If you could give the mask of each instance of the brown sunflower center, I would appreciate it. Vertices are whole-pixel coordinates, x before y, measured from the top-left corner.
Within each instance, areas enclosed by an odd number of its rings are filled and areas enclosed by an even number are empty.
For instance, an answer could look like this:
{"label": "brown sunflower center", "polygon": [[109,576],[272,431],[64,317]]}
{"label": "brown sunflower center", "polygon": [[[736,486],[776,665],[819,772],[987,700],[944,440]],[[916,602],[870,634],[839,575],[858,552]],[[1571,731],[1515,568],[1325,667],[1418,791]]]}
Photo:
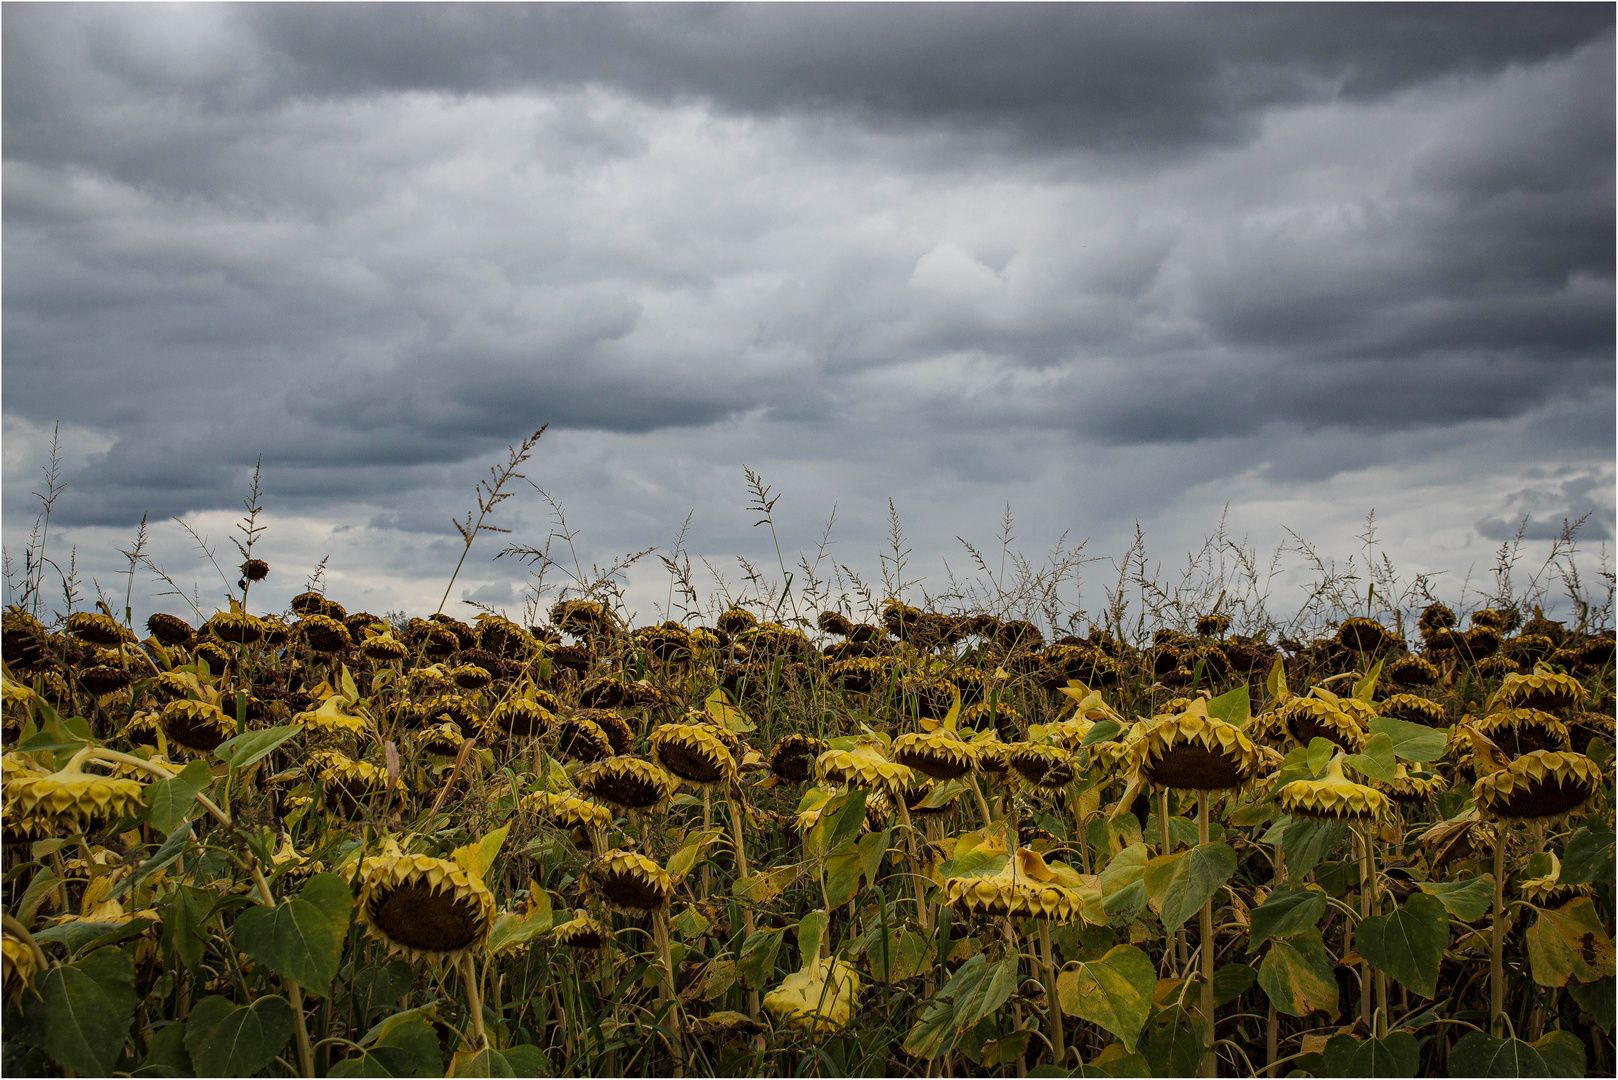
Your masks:
{"label": "brown sunflower center", "polygon": [[407,881],[385,892],[372,902],[370,919],[391,941],[415,949],[434,952],[450,952],[470,946],[478,938],[479,908],[473,898],[434,888],[423,881]]}
{"label": "brown sunflower center", "polygon": [[1223,754],[1215,752],[1199,741],[1186,741],[1172,746],[1160,757],[1148,760],[1144,770],[1149,778],[1158,785],[1175,789],[1207,791],[1224,790],[1240,786],[1244,778],[1237,762]]}
{"label": "brown sunflower center", "polygon": [[704,752],[698,748],[671,741],[660,747],[660,756],[665,767],[681,779],[698,784],[710,784],[720,779],[723,775],[722,765],[716,756]]}
{"label": "brown sunflower center", "polygon": [[1555,817],[1572,810],[1591,797],[1593,788],[1576,777],[1563,778],[1547,776],[1530,782],[1524,787],[1514,787],[1508,796],[1497,804],[1496,809],[1501,816],[1513,818],[1532,819]]}
{"label": "brown sunflower center", "polygon": [[601,880],[601,889],[611,902],[621,907],[642,910],[650,910],[660,907],[664,901],[663,892],[650,882],[624,873],[610,873]]}

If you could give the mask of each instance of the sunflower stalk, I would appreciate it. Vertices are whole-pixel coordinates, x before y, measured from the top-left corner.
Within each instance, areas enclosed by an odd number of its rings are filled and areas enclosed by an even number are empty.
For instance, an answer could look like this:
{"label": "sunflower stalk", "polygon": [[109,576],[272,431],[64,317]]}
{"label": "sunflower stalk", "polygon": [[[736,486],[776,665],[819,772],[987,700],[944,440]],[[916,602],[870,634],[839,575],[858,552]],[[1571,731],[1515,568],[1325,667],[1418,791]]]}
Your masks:
{"label": "sunflower stalk", "polygon": [[[1213,983],[1215,959],[1212,901],[1211,896],[1202,906],[1199,920],[1201,973],[1201,1008],[1206,1025],[1204,1054],[1201,1065],[1201,1075],[1211,1077],[1217,1075],[1217,1064],[1214,1051],[1215,1033],[1215,1011]],[[1210,843],[1209,796],[1206,791],[1198,791],[1197,796],[1199,846],[1206,848]]]}
{"label": "sunflower stalk", "polygon": [[1058,1068],[1062,1067],[1066,1057],[1062,1014],[1058,996],[1057,977],[1053,947],[1051,943],[1048,918],[1037,918],[1045,990],[1048,1033],[1054,1055],[1053,1062]]}

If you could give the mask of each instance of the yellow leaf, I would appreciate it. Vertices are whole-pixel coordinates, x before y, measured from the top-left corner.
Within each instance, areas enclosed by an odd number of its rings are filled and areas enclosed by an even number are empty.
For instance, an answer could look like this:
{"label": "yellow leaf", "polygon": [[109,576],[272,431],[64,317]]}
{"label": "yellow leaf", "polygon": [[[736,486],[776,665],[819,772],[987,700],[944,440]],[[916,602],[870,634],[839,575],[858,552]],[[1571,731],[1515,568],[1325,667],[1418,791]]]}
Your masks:
{"label": "yellow leaf", "polygon": [[451,860],[481,880],[487,873],[502,846],[510,826],[508,824],[487,834],[476,842],[457,849],[451,854]]}

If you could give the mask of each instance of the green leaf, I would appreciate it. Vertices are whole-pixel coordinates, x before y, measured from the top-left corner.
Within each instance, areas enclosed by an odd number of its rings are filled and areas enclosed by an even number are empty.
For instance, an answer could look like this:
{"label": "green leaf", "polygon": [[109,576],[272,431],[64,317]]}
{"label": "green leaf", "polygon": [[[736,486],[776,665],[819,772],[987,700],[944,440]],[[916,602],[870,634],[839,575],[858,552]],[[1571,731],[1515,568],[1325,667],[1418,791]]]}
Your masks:
{"label": "green leaf", "polygon": [[1320,737],[1316,737],[1311,739],[1306,752],[1307,765],[1312,774],[1318,776],[1324,770],[1326,766],[1339,751],[1339,747],[1330,740]]}
{"label": "green leaf", "polygon": [[112,898],[117,898],[141,883],[150,876],[164,869],[184,855],[192,840],[192,833],[189,823],[181,822],[154,854],[137,868],[136,872],[123,880],[112,892]]}
{"label": "green leaf", "polygon": [[1367,703],[1371,702],[1374,696],[1376,685],[1384,664],[1383,659],[1378,659],[1364,677],[1356,682],[1352,692],[1352,697],[1356,700]]}
{"label": "green leaf", "polygon": [[1151,1009],[1151,996],[1156,983],[1155,968],[1149,957],[1135,946],[1118,945],[1098,960],[1069,967],[1057,977],[1058,1002],[1064,1013],[1095,1023],[1119,1038],[1127,1052],[1133,1053]]}
{"label": "green leaf", "polygon": [[465,1052],[455,1055],[449,1076],[458,1078],[463,1077],[482,1078],[487,1077],[506,1078],[518,1076],[512,1065],[500,1051],[492,1048],[474,1052]]}
{"label": "green leaf", "polygon": [[142,818],[165,836],[172,834],[188,816],[195,802],[196,796],[211,786],[213,779],[207,762],[201,758],[191,761],[176,777],[147,785],[145,791],[147,806]]}
{"label": "green leaf", "polygon": [[1318,821],[1297,817],[1288,822],[1282,835],[1281,844],[1289,875],[1300,878],[1305,876],[1336,850],[1346,833],[1347,825],[1336,821]]}
{"label": "green leaf", "polygon": [[1019,956],[1013,953],[992,966],[987,976],[979,982],[965,998],[958,998],[955,1003],[955,1018],[958,1031],[972,1026],[994,1014],[1010,999],[1018,984],[1019,968]]}
{"label": "green leaf", "polygon": [[110,1075],[127,1041],[130,1019],[138,1002],[133,990],[135,971],[132,959],[118,948],[103,948],[74,963],[54,967],[34,978],[35,994],[23,994],[23,1016],[18,1035],[61,1064],[83,1075]]}
{"label": "green leaf", "polygon": [[1338,989],[1331,959],[1324,946],[1319,929],[1309,928],[1285,940],[1278,939],[1273,942],[1259,969],[1258,982],[1278,1011],[1301,1018],[1317,1011],[1327,1013],[1328,1019],[1335,1020],[1338,1014]]}
{"label": "green leaf", "polygon": [[980,953],[965,962],[926,1006],[906,1037],[903,1049],[914,1056],[930,1059],[951,1048],[957,1036],[1000,1008],[1009,999],[1017,984],[1017,956],[1012,956],[990,967],[984,954]]}
{"label": "green leaf", "polygon": [[179,958],[187,968],[195,969],[201,963],[208,939],[207,925],[215,897],[209,892],[180,884],[159,909],[162,915],[163,934],[162,939],[165,953]]}
{"label": "green leaf", "polygon": [[1137,910],[1147,904],[1147,893],[1143,878],[1149,858],[1148,849],[1144,843],[1135,843],[1124,849],[1110,859],[1099,875],[1103,893],[1103,910],[1110,915],[1129,910]]}
{"label": "green leaf", "polygon": [[325,998],[337,973],[353,907],[348,884],[338,875],[326,873],[313,876],[296,897],[273,907],[258,906],[245,910],[237,917],[232,934],[234,945],[285,979],[299,983],[307,992]]}
{"label": "green leaf", "polygon": [[800,957],[800,967],[807,967],[819,954],[822,941],[830,919],[825,911],[815,910],[807,913],[800,918],[796,934]]}
{"label": "green leaf", "polygon": [[1441,900],[1423,893],[1413,893],[1395,910],[1386,915],[1362,919],[1354,933],[1355,949],[1373,966],[1420,996],[1432,997],[1436,991],[1438,969],[1449,934],[1449,916]]}
{"label": "green leaf", "polygon": [[1148,1026],[1143,1054],[1150,1066],[1152,1075],[1162,1077],[1187,1077],[1196,1075],[1204,1054],[1204,1043],[1206,1024],[1200,1017],[1180,1006],[1172,1006],[1157,1012]]}
{"label": "green leaf", "polygon": [[1207,710],[1210,717],[1221,720],[1239,727],[1244,726],[1251,718],[1251,700],[1248,685],[1244,683],[1234,689],[1208,701]]}
{"label": "green leaf", "polygon": [[1552,1077],[1582,1077],[1586,1075],[1586,1058],[1584,1045],[1576,1035],[1564,1030],[1556,1030],[1547,1034],[1532,1044],[1542,1057]]}
{"label": "green leaf", "polygon": [[910,929],[897,930],[891,929],[884,934],[879,933],[866,952],[873,979],[879,982],[890,984],[915,977],[931,966],[935,951],[926,937]]}
{"label": "green leaf", "polygon": [[444,1073],[442,1053],[437,1034],[430,1020],[419,1017],[423,1010],[417,1009],[401,1015],[414,1018],[402,1020],[398,1017],[390,1018],[393,1022],[383,1021],[384,1029],[376,1041],[378,1049],[389,1049],[405,1055],[408,1070],[398,1075],[421,1077],[442,1077]]}
{"label": "green leaf", "polygon": [[235,1006],[226,998],[216,995],[203,998],[192,1006],[186,1025],[185,1046],[199,1075],[226,1076],[251,1076],[269,1064],[283,1049],[291,1037],[294,1023],[293,1012],[286,999],[278,995],[262,995],[250,1006]]}
{"label": "green leaf", "polygon": [[1234,1000],[1249,989],[1256,981],[1257,972],[1251,965],[1242,963],[1232,963],[1219,968],[1215,973],[1213,981],[1214,993],[1216,1007]]}
{"label": "green leaf", "polygon": [[134,1077],[190,1077],[192,1073],[191,1064],[184,1048],[185,1021],[176,1021],[163,1024],[154,1028],[146,1056],[139,1067],[130,1074]]}
{"label": "green leaf", "polygon": [[1413,1035],[1406,1031],[1395,1031],[1381,1039],[1358,1040],[1348,1035],[1339,1035],[1330,1039],[1325,1048],[1324,1055],[1328,1077],[1417,1077],[1420,1063],[1419,1045]]}
{"label": "green leaf", "polygon": [[73,922],[45,928],[32,934],[38,942],[60,942],[66,945],[71,956],[87,950],[113,944],[139,934],[154,923],[149,919],[133,919],[126,923],[96,922]]}
{"label": "green leaf", "polygon": [[1571,885],[1614,880],[1614,852],[1618,838],[1612,830],[1583,825],[1573,833],[1561,858],[1560,883]]}
{"label": "green leaf", "polygon": [[215,756],[239,771],[262,759],[286,741],[303,730],[302,726],[293,724],[246,732],[227,740],[214,750]]}
{"label": "green leaf", "polygon": [[1589,897],[1578,897],[1559,909],[1541,909],[1538,918],[1526,933],[1526,943],[1533,980],[1542,986],[1559,987],[1574,981],[1589,983],[1615,975],[1615,947]]}
{"label": "green leaf", "polygon": [[1450,914],[1465,922],[1474,922],[1492,908],[1494,883],[1492,874],[1486,874],[1479,878],[1467,879],[1460,878],[1446,882],[1415,882],[1421,891],[1440,900]]}
{"label": "green leaf", "polygon": [[833,908],[841,907],[849,902],[858,890],[864,868],[864,864],[859,850],[852,842],[843,846],[847,849],[831,855],[827,858],[825,869],[826,902]]}
{"label": "green leaf", "polygon": [[1614,1018],[1618,1011],[1617,995],[1618,984],[1612,976],[1593,983],[1573,983],[1568,986],[1568,992],[1584,1010],[1593,1016],[1603,1032],[1611,1033],[1613,1026]]}
{"label": "green leaf", "polygon": [[1151,906],[1159,915],[1166,929],[1172,931],[1180,926],[1209,900],[1220,886],[1232,876],[1238,864],[1234,850],[1222,843],[1211,843],[1176,854],[1159,856],[1150,860],[1144,871],[1143,878]]}
{"label": "green leaf", "polygon": [[1347,755],[1344,764],[1358,770],[1370,778],[1384,782],[1391,782],[1395,779],[1397,762],[1393,742],[1387,734],[1375,733],[1368,738],[1362,752]]}
{"label": "green leaf", "polygon": [[1549,1065],[1535,1046],[1515,1038],[1500,1039],[1480,1031],[1472,1031],[1460,1038],[1450,1050],[1448,1057],[1449,1075],[1493,1078],[1516,1077],[1548,1077],[1552,1075]]}
{"label": "green leaf", "polygon": [[786,932],[782,929],[756,931],[745,940],[737,970],[744,984],[752,988],[761,988],[772,978],[776,957]]}
{"label": "green leaf", "polygon": [[1289,884],[1273,891],[1260,906],[1251,910],[1248,954],[1256,953],[1263,942],[1271,937],[1289,937],[1301,930],[1315,926],[1327,908],[1329,901],[1323,892]]}
{"label": "green leaf", "polygon": [[1442,760],[1447,743],[1447,730],[1388,717],[1373,717],[1368,728],[1372,735],[1386,735],[1391,741],[1394,754],[1403,761],[1430,763]]}
{"label": "green leaf", "polygon": [[1116,721],[1103,719],[1095,722],[1080,743],[1080,749],[1105,742],[1113,741],[1122,729]]}

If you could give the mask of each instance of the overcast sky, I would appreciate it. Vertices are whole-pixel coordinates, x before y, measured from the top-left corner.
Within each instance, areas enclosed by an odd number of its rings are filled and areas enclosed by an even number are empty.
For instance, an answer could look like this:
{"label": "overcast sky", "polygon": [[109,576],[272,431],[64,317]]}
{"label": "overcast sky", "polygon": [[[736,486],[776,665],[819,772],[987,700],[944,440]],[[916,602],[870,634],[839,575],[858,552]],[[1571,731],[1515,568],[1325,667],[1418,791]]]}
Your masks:
{"label": "overcast sky", "polygon": [[[1140,522],[1152,559],[1178,564],[1219,523],[1269,549],[1295,530],[1337,561],[1361,554],[1361,521],[1374,509],[1382,549],[1403,573],[1433,572],[1452,603],[1526,516],[1532,563],[1567,517],[1585,515],[1590,571],[1614,530],[1614,8],[1610,5],[925,6],[9,5],[3,6],[4,539],[14,562],[26,546],[53,426],[60,424],[65,491],[52,510],[50,552],[122,600],[119,554],[148,513],[155,560],[217,604],[223,588],[177,522],[182,517],[225,554],[254,462],[263,456],[265,608],[283,605],[326,554],[331,594],[351,608],[433,610],[460,549],[450,521],[506,446],[549,423],[527,474],[565,507],[584,564],[673,541],[690,513],[686,547],[737,582],[736,555],[775,557],[746,507],[744,464],[773,484],[786,560],[816,543],[835,503],[832,558],[876,578],[892,499],[928,588],[969,567],[959,537],[990,549],[1009,503],[1020,548],[1037,558],[1064,533],[1090,556],[1120,556]],[[490,558],[507,537],[481,538],[452,595],[513,606],[521,568]],[[524,484],[494,519],[536,545],[552,530],[548,505]],[[631,578],[641,617],[666,600],[667,578],[648,560]],[[139,573],[136,612],[185,609]],[[1092,564],[1081,603],[1093,612],[1110,563]]]}

